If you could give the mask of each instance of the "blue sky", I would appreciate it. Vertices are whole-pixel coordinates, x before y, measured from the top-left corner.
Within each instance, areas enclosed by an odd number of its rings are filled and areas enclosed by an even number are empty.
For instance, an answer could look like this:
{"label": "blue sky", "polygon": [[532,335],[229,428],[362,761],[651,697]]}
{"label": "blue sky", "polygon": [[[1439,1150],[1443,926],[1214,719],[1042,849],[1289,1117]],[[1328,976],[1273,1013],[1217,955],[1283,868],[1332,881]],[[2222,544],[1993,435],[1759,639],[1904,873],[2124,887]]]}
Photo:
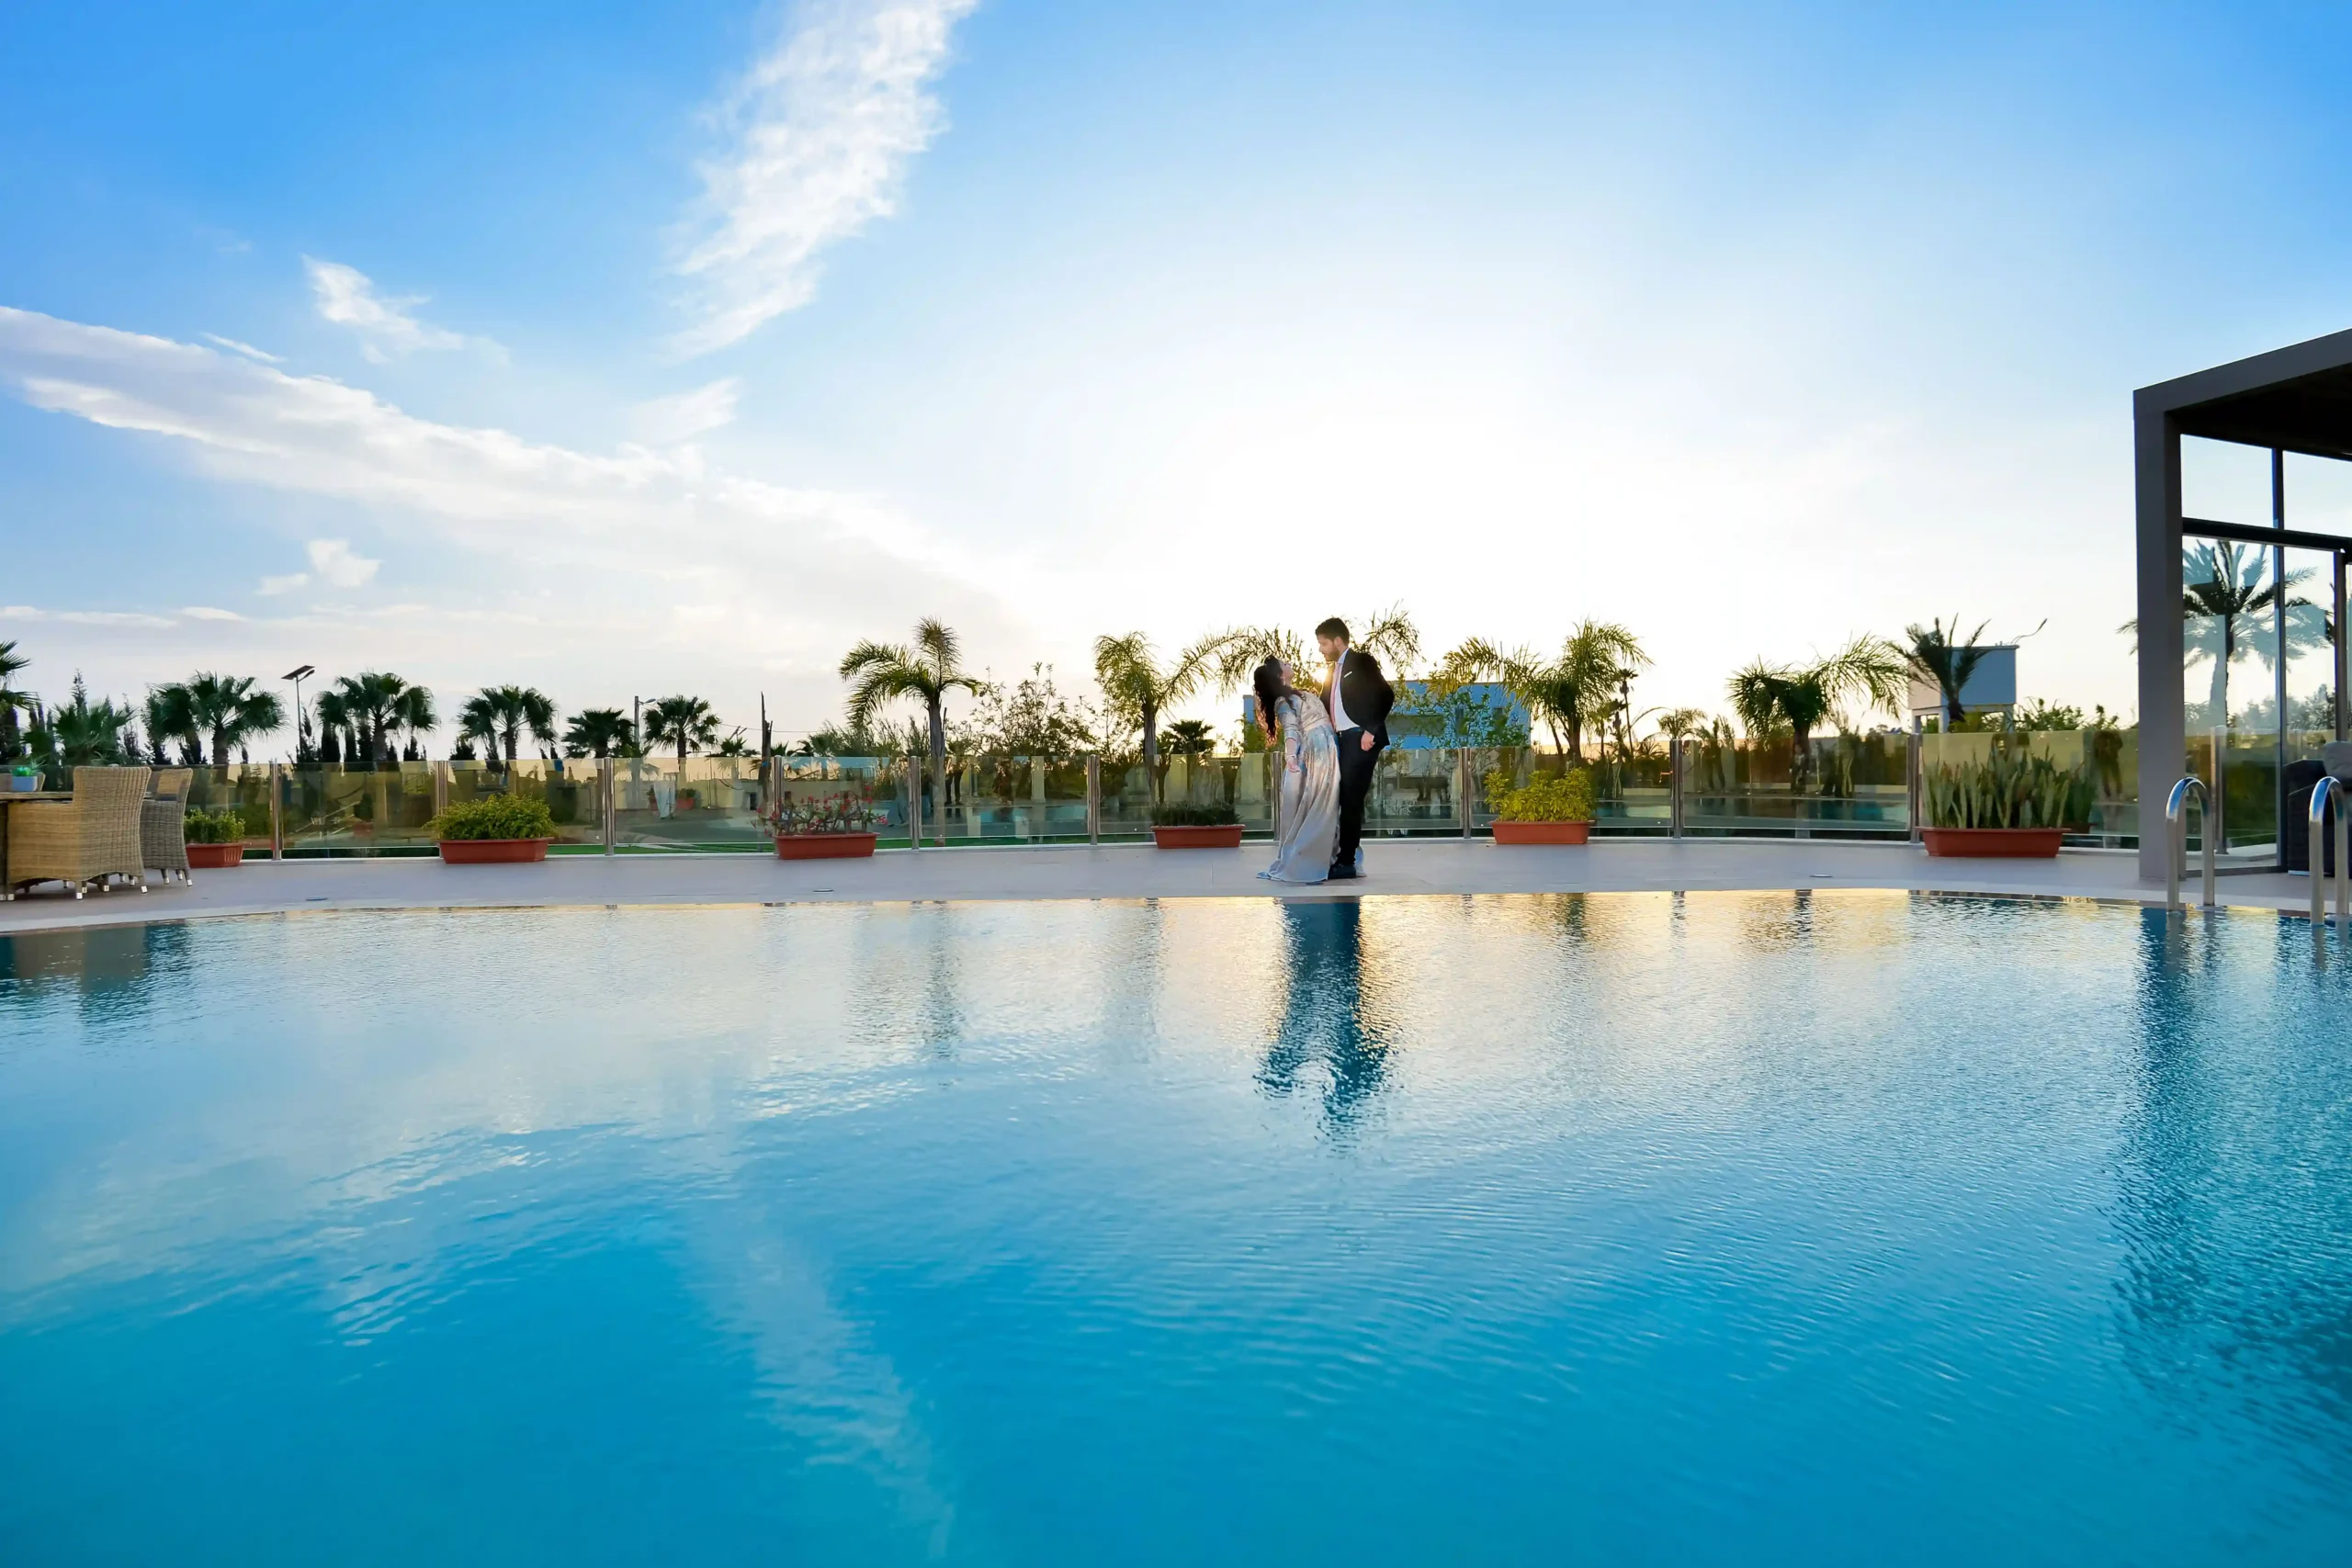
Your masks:
{"label": "blue sky", "polygon": [[[2023,632],[2027,693],[2131,706],[2129,392],[2134,386],[2352,324],[2344,12],[2251,7],[1091,6],[916,0],[794,6],[87,6],[32,0],[0,12],[0,631],[36,659],[31,682],[130,694],[194,669],[391,668],[447,693],[524,680],[571,708],[694,689],[746,723],[762,691],[786,729],[831,716],[842,649],[940,614],[1001,676],[1046,660],[1079,686],[1093,634],[1140,627],[1170,645],[1237,621],[1295,625],[1403,601],[1430,641],[1553,642],[1580,615],[1625,620],[1657,656],[1639,701],[1720,707],[1728,671],[1953,612]],[[2189,472],[2199,511],[2265,516],[2258,462],[2199,452]],[[2352,480],[2299,463],[2290,501],[2303,523],[2352,527]]]}

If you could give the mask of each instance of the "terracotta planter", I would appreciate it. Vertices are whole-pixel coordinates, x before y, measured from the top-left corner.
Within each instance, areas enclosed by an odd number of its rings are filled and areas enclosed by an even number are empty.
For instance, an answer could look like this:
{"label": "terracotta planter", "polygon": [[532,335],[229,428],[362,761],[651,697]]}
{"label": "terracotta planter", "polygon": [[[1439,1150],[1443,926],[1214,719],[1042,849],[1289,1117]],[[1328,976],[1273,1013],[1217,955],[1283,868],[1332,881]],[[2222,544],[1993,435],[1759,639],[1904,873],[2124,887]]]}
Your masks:
{"label": "terracotta planter", "polygon": [[224,869],[237,866],[241,863],[244,846],[241,843],[188,843],[184,846],[190,869]]}
{"label": "terracotta planter", "polygon": [[515,863],[544,861],[550,838],[501,840],[439,840],[440,858],[448,864]]}
{"label": "terracotta planter", "polygon": [[1555,822],[1511,821],[1498,819],[1492,824],[1494,840],[1498,844],[1540,845],[1582,845],[1588,842],[1591,825],[1590,821]]}
{"label": "terracotta planter", "polygon": [[2058,828],[2010,829],[1969,829],[1928,827],[1923,829],[1923,839],[1929,856],[1959,857],[2054,858],[2060,852],[2064,829]]}
{"label": "terracotta planter", "polygon": [[870,830],[797,834],[778,834],[775,840],[777,857],[782,860],[799,860],[870,857],[875,852],[877,835]]}
{"label": "terracotta planter", "polygon": [[1223,825],[1174,826],[1155,825],[1152,829],[1156,846],[1161,849],[1238,849],[1242,842],[1243,824],[1235,823]]}

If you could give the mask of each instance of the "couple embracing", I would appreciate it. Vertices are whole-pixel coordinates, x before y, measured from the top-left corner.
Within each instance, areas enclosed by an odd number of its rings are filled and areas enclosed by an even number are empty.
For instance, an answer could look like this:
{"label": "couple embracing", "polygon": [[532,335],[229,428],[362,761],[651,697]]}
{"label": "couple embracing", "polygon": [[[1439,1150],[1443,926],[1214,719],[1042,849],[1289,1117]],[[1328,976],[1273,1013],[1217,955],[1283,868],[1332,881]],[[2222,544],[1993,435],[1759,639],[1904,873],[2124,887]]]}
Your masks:
{"label": "couple embracing", "polygon": [[1271,745],[1278,745],[1283,762],[1280,779],[1277,857],[1261,878],[1306,885],[1363,876],[1360,843],[1364,808],[1379,751],[1387,742],[1386,722],[1394,693],[1373,656],[1351,647],[1349,626],[1335,616],[1316,627],[1317,645],[1329,667],[1321,690],[1299,688],[1289,662],[1271,657],[1253,672],[1258,716]]}

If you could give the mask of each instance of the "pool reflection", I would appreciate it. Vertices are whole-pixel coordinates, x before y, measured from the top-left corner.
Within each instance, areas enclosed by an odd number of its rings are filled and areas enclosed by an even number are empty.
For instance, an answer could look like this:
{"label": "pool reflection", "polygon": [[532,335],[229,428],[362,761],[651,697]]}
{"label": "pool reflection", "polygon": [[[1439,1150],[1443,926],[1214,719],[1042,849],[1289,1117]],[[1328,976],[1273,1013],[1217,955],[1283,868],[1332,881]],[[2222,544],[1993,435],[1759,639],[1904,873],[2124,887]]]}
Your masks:
{"label": "pool reflection", "polygon": [[1374,1103],[1388,1080],[1394,1039],[1390,1031],[1370,1015],[1365,1004],[1363,905],[1351,900],[1288,902],[1282,909],[1284,994],[1278,1028],[1258,1071],[1257,1082],[1271,1097],[1288,1097],[1320,1068],[1322,1127],[1335,1137],[1348,1133]]}

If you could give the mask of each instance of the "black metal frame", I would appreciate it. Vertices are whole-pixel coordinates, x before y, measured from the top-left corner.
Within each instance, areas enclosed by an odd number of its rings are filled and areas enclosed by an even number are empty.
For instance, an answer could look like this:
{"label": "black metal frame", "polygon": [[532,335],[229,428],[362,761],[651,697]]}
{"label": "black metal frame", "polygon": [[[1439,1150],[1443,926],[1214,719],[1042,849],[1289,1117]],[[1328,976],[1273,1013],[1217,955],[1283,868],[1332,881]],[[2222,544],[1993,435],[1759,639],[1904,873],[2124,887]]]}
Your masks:
{"label": "black metal frame", "polygon": [[[2352,552],[2352,536],[2290,530],[2286,525],[2284,457],[2287,452],[2352,461],[2352,331],[2346,331],[2140,389],[2134,395],[2137,521],[2140,728],[2139,796],[2143,809],[2163,799],[2186,769],[2182,541],[2192,536],[2257,545],[2271,549],[2274,581],[2283,581],[2286,548],[2325,551],[2334,561],[2330,618],[2334,625],[2333,733],[2346,739],[2347,644],[2345,624],[2346,558]],[[2272,519],[2269,528],[2184,517],[2179,442],[2185,434],[2269,450],[2271,455]],[[2283,604],[2273,615],[2281,645],[2274,663],[2281,859],[2285,845],[2286,616]],[[2143,880],[2163,880],[2169,848],[2161,834],[2142,833],[2140,853]],[[2215,756],[2217,792],[2222,762]]]}

